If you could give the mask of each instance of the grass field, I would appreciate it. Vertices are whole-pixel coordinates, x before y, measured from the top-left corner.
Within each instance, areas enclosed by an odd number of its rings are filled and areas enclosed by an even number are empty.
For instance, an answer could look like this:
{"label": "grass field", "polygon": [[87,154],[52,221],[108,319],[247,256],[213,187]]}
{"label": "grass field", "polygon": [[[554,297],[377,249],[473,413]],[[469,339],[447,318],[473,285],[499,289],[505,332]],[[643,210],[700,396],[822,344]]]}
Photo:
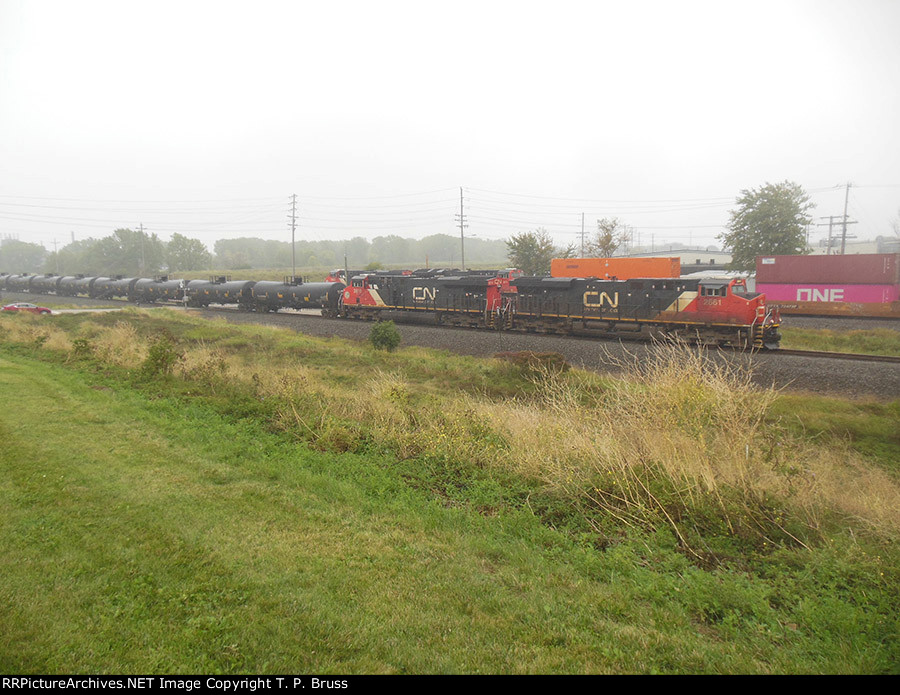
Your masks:
{"label": "grass field", "polygon": [[784,349],[817,350],[862,354],[900,356],[900,331],[882,328],[865,330],[838,331],[826,329],[810,329],[790,327],[783,327],[781,331],[783,338],[781,345]]}
{"label": "grass field", "polygon": [[[275,329],[233,326],[159,310],[111,314],[0,318],[0,550],[0,672],[62,672],[640,673],[874,673],[897,672],[900,658],[896,604],[900,573],[897,461],[900,404],[817,399],[749,390],[739,375],[709,374],[688,354],[676,365],[688,378],[674,379],[664,360],[644,375],[614,380],[526,363],[474,359],[411,347],[390,354],[342,340],[319,340]],[[653,413],[658,421],[628,435]],[[731,432],[743,416],[748,432]]]}

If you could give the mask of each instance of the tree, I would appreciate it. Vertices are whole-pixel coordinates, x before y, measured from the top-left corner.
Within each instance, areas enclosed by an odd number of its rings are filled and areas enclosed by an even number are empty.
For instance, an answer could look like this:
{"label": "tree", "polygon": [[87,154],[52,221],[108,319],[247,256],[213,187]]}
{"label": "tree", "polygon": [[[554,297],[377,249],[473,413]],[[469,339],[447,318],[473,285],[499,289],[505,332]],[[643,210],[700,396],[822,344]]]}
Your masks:
{"label": "tree", "polygon": [[163,266],[165,251],[163,242],[155,234],[149,235],[142,231],[121,228],[115,230],[111,236],[101,239],[92,246],[86,259],[89,265],[97,268],[97,272],[106,275],[121,274],[131,276],[146,276],[160,271]]}
{"label": "tree", "polygon": [[611,257],[615,252],[627,239],[627,230],[618,218],[604,218],[597,221],[597,231],[594,237],[589,240],[584,251],[589,255],[604,258]]}
{"label": "tree", "polygon": [[808,252],[806,241],[806,228],[812,219],[807,213],[814,205],[802,187],[793,182],[785,181],[778,184],[767,183],[757,190],[742,190],[736,201],[738,208],[731,211],[728,231],[717,236],[732,254],[731,268],[741,270],[755,269],[756,257],[760,255],[801,254]]}
{"label": "tree", "polygon": [[0,271],[12,273],[33,273],[40,272],[47,254],[45,248],[40,244],[25,242],[14,239],[2,239],[0,243]]}
{"label": "tree", "polygon": [[191,239],[175,232],[166,247],[166,261],[170,272],[190,270],[204,270],[210,267],[211,255],[203,243],[196,239]]}
{"label": "tree", "polygon": [[518,268],[524,271],[526,275],[545,275],[550,272],[551,260],[555,257],[570,257],[574,252],[574,246],[563,249],[554,246],[552,239],[545,229],[539,228],[532,232],[526,232],[515,235],[506,241],[508,260],[511,266]]}
{"label": "tree", "polygon": [[393,321],[378,321],[373,326],[370,332],[369,339],[372,345],[377,349],[391,352],[398,347],[401,341],[401,336]]}

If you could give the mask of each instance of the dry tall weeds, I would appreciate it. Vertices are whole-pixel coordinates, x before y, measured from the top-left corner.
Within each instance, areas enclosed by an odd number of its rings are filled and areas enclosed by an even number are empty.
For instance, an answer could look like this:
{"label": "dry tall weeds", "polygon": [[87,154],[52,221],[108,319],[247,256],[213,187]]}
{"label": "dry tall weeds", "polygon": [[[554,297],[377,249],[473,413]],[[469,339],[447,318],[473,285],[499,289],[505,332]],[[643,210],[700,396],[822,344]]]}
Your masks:
{"label": "dry tall weeds", "polygon": [[[717,509],[724,524],[737,532],[755,524],[761,537],[774,527],[791,536],[781,512],[767,502],[776,499],[792,519],[815,531],[826,513],[839,513],[889,537],[900,535],[900,486],[892,479],[848,450],[792,439],[768,422],[767,415],[778,392],[753,385],[750,372],[709,356],[701,349],[677,345],[653,345],[648,357],[619,364],[624,373],[597,389],[597,377],[584,372],[530,369],[535,385],[533,396],[506,400],[436,389],[406,381],[399,371],[379,371],[352,384],[329,379],[329,367],[314,367],[249,350],[231,351],[202,343],[184,350],[177,374],[184,378],[216,385],[242,385],[273,404],[278,425],[319,446],[351,449],[364,439],[394,450],[401,457],[429,456],[527,476],[588,509],[595,524],[605,516],[638,528],[669,526],[684,540],[680,518],[695,509]],[[81,330],[97,358],[129,369],[141,366],[148,348],[131,323],[121,321],[112,326]],[[75,353],[66,332],[26,319],[4,322],[5,340]]]}
{"label": "dry tall weeds", "polygon": [[[645,359],[622,362],[623,377],[610,381],[604,400],[588,407],[569,376],[547,371],[539,376],[537,403],[483,411],[509,438],[522,470],[541,476],[551,486],[585,498],[597,508],[632,526],[655,526],[661,519],[681,535],[672,507],[686,509],[713,503],[732,530],[739,524],[755,526],[760,534],[773,525],[795,540],[776,511],[764,510],[767,500],[776,499],[788,504],[793,516],[811,529],[819,528],[823,513],[836,512],[852,517],[878,532],[895,535],[900,531],[900,489],[890,477],[868,465],[847,449],[824,448],[797,441],[767,422],[767,414],[778,393],[773,389],[754,386],[749,371],[710,356],[700,348],[655,344]],[[669,499],[665,504],[656,494],[660,482]]]}

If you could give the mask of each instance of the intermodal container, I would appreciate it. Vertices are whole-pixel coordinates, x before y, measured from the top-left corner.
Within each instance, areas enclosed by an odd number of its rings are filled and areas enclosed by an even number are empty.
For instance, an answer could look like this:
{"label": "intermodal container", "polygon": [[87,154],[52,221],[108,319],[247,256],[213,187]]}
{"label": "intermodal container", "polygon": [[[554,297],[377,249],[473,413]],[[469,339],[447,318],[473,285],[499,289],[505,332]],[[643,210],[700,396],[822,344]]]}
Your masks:
{"label": "intermodal container", "polygon": [[765,294],[768,301],[791,302],[839,302],[862,303],[888,303],[900,300],[900,285],[835,284],[799,283],[788,284],[780,283],[762,283],[757,278],[756,291]]}
{"label": "intermodal container", "polygon": [[611,279],[625,280],[635,278],[678,278],[681,274],[680,258],[676,257],[618,258],[585,258],[551,259],[551,277],[567,277]]}
{"label": "intermodal container", "polygon": [[900,254],[853,254],[849,255],[790,255],[758,256],[756,260],[756,283],[792,284],[809,283],[830,285],[849,284],[896,285],[900,284]]}

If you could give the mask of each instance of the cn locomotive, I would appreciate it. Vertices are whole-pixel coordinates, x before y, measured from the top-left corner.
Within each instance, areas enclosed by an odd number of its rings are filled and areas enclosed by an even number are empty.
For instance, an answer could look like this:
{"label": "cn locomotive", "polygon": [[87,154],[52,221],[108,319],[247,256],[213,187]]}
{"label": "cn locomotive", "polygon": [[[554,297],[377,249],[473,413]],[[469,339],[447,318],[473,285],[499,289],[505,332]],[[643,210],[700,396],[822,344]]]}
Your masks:
{"label": "cn locomotive", "polygon": [[100,299],[120,298],[139,303],[179,301],[189,306],[204,307],[213,304],[231,304],[248,311],[272,312],[283,308],[320,310],[323,317],[371,320],[413,313],[427,315],[438,325],[558,334],[676,336],[703,343],[744,348],[778,348],[780,317],[777,311],[768,309],[764,294],[748,292],[744,280],[704,280],[680,278],[616,279],[529,277],[514,269],[487,271],[431,270],[362,272],[352,276],[349,285],[339,281],[308,283],[296,278],[285,278],[283,282],[257,281],[233,281],[226,277],[186,281],[161,276],[153,279],[39,275],[0,275],[0,289],[41,294],[82,295]]}
{"label": "cn locomotive", "polygon": [[705,343],[748,348],[777,348],[780,341],[778,312],[767,310],[764,294],[748,293],[745,280],[701,280],[680,278],[612,280],[573,278],[523,277],[507,270],[494,276],[472,274],[452,276],[394,275],[357,275],[343,291],[341,315],[350,318],[374,319],[387,312],[417,312],[432,314],[436,323],[471,327],[567,334],[582,332],[614,334],[635,333],[652,336],[679,336]]}

